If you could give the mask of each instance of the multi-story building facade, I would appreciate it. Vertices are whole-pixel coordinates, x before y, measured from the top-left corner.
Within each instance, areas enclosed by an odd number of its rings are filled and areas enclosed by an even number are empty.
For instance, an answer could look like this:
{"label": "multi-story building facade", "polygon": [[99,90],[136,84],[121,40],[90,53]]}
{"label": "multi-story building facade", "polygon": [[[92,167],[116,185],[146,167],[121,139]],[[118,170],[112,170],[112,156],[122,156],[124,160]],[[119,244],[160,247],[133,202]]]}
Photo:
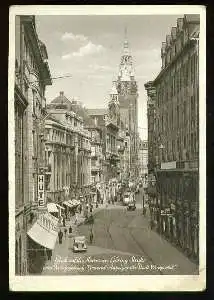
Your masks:
{"label": "multi-story building facade", "polygon": [[103,181],[102,166],[103,159],[102,146],[102,134],[101,129],[95,125],[87,128],[90,133],[91,137],[91,180],[92,184],[95,183],[99,183]]}
{"label": "multi-story building facade", "polygon": [[148,141],[144,140],[140,140],[139,143],[138,157],[139,159],[139,170],[140,176],[141,176],[145,179],[147,177],[148,173]]}
{"label": "multi-story building facade", "polygon": [[47,174],[48,180],[47,184],[49,197],[53,201],[61,203],[65,200],[76,196],[77,198],[83,192],[84,188],[90,186],[91,182],[91,139],[90,132],[84,128],[83,118],[71,110],[73,104],[65,97],[63,92],[60,92],[60,95],[53,100],[47,107],[48,117],[47,115],[45,123],[46,133],[46,156],[49,169]]}
{"label": "multi-story building facade", "polygon": [[[149,173],[152,169],[156,175],[157,185],[157,192],[154,203],[150,207],[155,210],[153,215],[157,223],[159,231],[161,232],[172,241],[177,242],[184,251],[189,255],[198,259],[199,252],[198,241],[198,225],[199,203],[198,191],[199,185],[198,172],[199,150],[199,78],[198,65],[199,61],[198,52],[198,45],[195,39],[199,39],[200,25],[199,15],[185,15],[184,17],[177,20],[177,27],[172,27],[171,34],[166,36],[166,41],[162,45],[161,53],[162,61],[162,70],[154,81],[145,85],[149,98],[148,102],[152,102],[152,106],[151,111],[153,115],[149,115]],[[152,130],[153,132],[155,154],[150,148]],[[150,158],[150,150],[152,154],[154,156]]]}
{"label": "multi-story building facade", "polygon": [[117,146],[119,158],[118,169],[119,177],[120,181],[123,181],[127,179],[129,175],[130,169],[130,162],[131,164],[130,155],[130,137],[128,132],[123,128],[123,124],[121,123],[117,138]]}
{"label": "multi-story building facade", "polygon": [[137,154],[138,148],[138,92],[137,83],[134,76],[133,59],[130,53],[129,49],[129,45],[127,40],[125,40],[124,45],[123,53],[121,57],[121,60],[119,68],[119,74],[117,79],[115,83],[117,88],[119,105],[120,111],[120,117],[125,127],[129,131],[130,141],[130,155],[131,161],[130,165],[131,169],[130,172],[132,176],[136,177],[138,172],[138,166],[137,168],[138,161],[137,156],[138,158],[138,152]]}
{"label": "multi-story building facade", "polygon": [[45,113],[46,100],[45,99],[45,88],[52,83],[47,60],[48,57],[45,45],[38,39],[34,16],[16,16],[15,25],[15,92],[14,96],[15,116],[15,185],[16,189],[15,196],[16,213],[15,217],[16,221],[15,264],[15,272],[19,275],[24,275],[29,273],[32,268],[30,258],[31,253],[30,239],[27,233],[37,216],[37,212],[44,208],[45,204],[38,201],[38,175],[41,169],[44,171],[44,125],[43,120]]}

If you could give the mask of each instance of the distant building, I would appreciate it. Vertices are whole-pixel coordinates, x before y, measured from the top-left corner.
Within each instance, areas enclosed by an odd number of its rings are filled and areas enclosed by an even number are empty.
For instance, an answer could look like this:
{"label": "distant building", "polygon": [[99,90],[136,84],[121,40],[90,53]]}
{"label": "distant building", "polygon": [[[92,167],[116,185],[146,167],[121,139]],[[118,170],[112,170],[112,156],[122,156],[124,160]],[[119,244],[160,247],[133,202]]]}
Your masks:
{"label": "distant building", "polygon": [[[151,103],[152,108],[148,107],[148,113],[150,117],[149,124],[149,174],[152,170],[157,179],[157,194],[153,199],[150,206],[154,220],[157,224],[159,231],[172,241],[177,242],[186,254],[198,259],[199,253],[199,242],[198,238],[199,230],[199,180],[198,175],[199,147],[199,56],[197,39],[199,38],[200,26],[200,15],[185,15],[184,17],[177,20],[177,26],[171,29],[171,34],[166,36],[166,40],[162,45],[161,51],[162,63],[162,70],[153,82],[150,82],[145,85],[148,95],[148,103]],[[150,145],[152,130],[153,132],[153,140],[154,146]],[[150,158],[150,153],[155,156]]]}
{"label": "distant building", "polygon": [[143,176],[145,179],[148,174],[148,141],[144,140],[139,142],[139,148],[138,152],[139,158],[139,172],[141,176]]}
{"label": "distant building", "polygon": [[91,139],[90,132],[84,128],[84,123],[83,118],[73,111],[72,110],[72,102],[66,98],[63,92],[60,92],[60,95],[53,100],[47,107],[48,116],[46,118],[46,147],[48,162],[50,169],[48,178],[50,183],[46,183],[50,190],[47,193],[51,199],[62,204],[64,200],[77,196],[77,197],[85,193],[84,189],[88,189],[91,183]]}
{"label": "distant building", "polygon": [[138,176],[138,115],[138,90],[137,83],[135,77],[133,63],[133,59],[129,49],[129,44],[126,37],[125,38],[123,50],[119,67],[119,73],[117,79],[115,83],[118,95],[119,106],[120,112],[120,119],[129,133],[130,141],[130,167],[129,174],[134,177]]}

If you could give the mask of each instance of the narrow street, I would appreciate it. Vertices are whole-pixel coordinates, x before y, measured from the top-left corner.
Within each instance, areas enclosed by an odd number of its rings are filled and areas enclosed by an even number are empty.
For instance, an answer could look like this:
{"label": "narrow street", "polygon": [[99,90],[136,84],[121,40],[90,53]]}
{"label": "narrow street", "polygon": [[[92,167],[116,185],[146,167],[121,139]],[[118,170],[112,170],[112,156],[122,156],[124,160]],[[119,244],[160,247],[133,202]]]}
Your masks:
{"label": "narrow street", "polygon": [[65,237],[62,244],[57,243],[51,260],[46,265],[43,270],[43,275],[55,275],[64,274],[69,275],[82,274],[105,275],[110,274],[167,275],[180,275],[197,274],[197,266],[191,262],[180,252],[168,242],[162,238],[155,232],[150,230],[149,223],[149,216],[144,217],[142,214],[142,191],[136,195],[136,203],[137,209],[134,211],[129,211],[119,203],[112,205],[104,206],[95,212],[95,221],[93,227],[94,241],[89,245],[89,236],[91,225],[84,224],[74,228],[74,235],[85,235],[88,242],[88,249],[86,253],[73,253],[72,248],[72,238]]}

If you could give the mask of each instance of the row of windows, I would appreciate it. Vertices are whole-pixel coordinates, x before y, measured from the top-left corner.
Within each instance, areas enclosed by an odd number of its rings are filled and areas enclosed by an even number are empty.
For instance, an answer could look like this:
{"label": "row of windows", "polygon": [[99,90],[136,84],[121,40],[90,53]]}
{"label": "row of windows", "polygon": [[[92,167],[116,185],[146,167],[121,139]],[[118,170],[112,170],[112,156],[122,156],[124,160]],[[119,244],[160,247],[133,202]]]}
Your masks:
{"label": "row of windows", "polygon": [[[65,133],[58,130],[46,128],[46,136],[47,140],[56,142],[65,143],[68,145],[74,146],[75,144],[75,134],[66,134],[66,136],[65,137]],[[87,139],[79,135],[78,136],[78,146],[79,148],[90,149],[90,141]]]}
{"label": "row of windows", "polygon": [[[75,161],[74,154],[72,155],[73,154],[69,155],[69,159],[64,158],[64,162],[67,166],[67,170],[63,167],[59,168],[59,167],[62,163],[62,157],[57,156],[57,158],[54,154],[53,161],[50,178],[47,181],[47,190],[58,190],[62,188],[64,186],[69,186],[71,182],[75,179],[75,173],[74,169]],[[47,164],[51,164],[51,162],[50,151],[46,157],[46,162]]]}
{"label": "row of windows", "polygon": [[107,134],[106,141],[106,147],[108,152],[115,152],[116,150],[116,137],[109,134]]}
{"label": "row of windows", "polygon": [[74,127],[78,127],[81,128],[83,127],[81,122],[72,116],[66,114],[65,117],[66,121],[69,122],[70,125]]}
{"label": "row of windows", "polygon": [[188,135],[188,134],[182,137],[183,138],[178,138],[175,140],[169,140],[165,141],[164,146],[164,151],[159,150],[159,154],[161,155],[161,160],[165,161],[178,160],[185,160],[194,159],[198,158],[199,148],[198,140],[198,136],[197,132],[195,132]]}
{"label": "row of windows", "polygon": [[157,119],[157,128],[163,132],[170,130],[177,130],[182,127],[182,128],[185,127],[187,131],[188,129],[188,123],[191,129],[198,127],[198,103],[197,99],[195,95],[194,95],[190,97],[190,102],[185,101],[181,104],[179,104],[175,106],[172,105],[167,107],[167,110],[163,111],[161,111],[160,116],[161,117]]}
{"label": "row of windows", "polygon": [[16,203],[16,208],[20,207],[24,202],[24,196],[23,192],[24,186],[23,157],[23,123],[24,113],[23,108],[19,105],[15,104],[15,186],[16,190],[15,191]]}
{"label": "row of windows", "polygon": [[[163,81],[157,88],[157,103],[159,108],[164,102],[171,101],[173,96],[177,95],[177,100],[181,99],[182,98],[178,96],[182,88],[185,87],[189,86],[189,82],[190,83],[194,85],[198,82],[197,77],[198,79],[198,58],[196,54],[193,54],[187,61],[187,62],[182,65],[176,72],[174,75],[170,72],[169,73]],[[188,91],[183,91],[186,92]]]}
{"label": "row of windows", "polygon": [[188,34],[187,29],[180,33],[179,39],[178,37],[174,43],[173,41],[170,47],[169,45],[169,47],[164,55],[163,54],[162,61],[162,67],[165,68],[173,59],[182,49],[186,42],[187,42],[188,38]]}
{"label": "row of windows", "polygon": [[35,59],[33,54],[31,50],[30,49],[29,44],[26,39],[25,37],[24,40],[24,50],[23,48],[24,55],[24,59],[28,64],[28,65],[32,68],[38,73],[38,66]]}

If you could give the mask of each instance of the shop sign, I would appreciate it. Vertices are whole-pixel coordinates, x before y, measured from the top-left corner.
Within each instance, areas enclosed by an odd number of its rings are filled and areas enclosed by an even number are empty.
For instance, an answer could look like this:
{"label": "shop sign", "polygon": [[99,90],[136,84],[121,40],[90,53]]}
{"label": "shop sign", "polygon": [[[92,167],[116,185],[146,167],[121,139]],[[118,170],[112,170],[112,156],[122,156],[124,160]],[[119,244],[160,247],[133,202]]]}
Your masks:
{"label": "shop sign", "polygon": [[161,163],[161,169],[176,169],[176,161],[170,161],[172,162],[167,162]]}
{"label": "shop sign", "polygon": [[44,208],[45,206],[45,187],[44,189],[45,183],[45,175],[43,174],[39,174],[38,177],[38,208]]}

